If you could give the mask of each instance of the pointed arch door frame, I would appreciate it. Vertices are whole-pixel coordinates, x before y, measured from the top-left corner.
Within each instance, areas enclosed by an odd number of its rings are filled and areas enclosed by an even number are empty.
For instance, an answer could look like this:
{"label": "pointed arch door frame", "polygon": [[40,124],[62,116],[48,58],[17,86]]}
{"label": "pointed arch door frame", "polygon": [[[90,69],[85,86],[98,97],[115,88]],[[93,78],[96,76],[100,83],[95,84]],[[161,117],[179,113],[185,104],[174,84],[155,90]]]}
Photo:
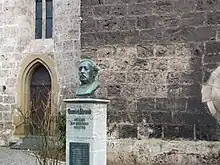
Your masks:
{"label": "pointed arch door frame", "polygon": [[[28,55],[21,63],[21,67],[20,74],[19,74],[16,88],[17,90],[17,94],[18,106],[20,110],[25,116],[26,117],[30,117],[30,83],[32,75],[34,71],[39,65],[43,65],[48,71],[50,75],[51,79],[51,113],[55,115],[57,114],[58,103],[59,99],[58,95],[59,91],[59,87],[58,80],[55,68],[55,62],[48,55],[44,55],[40,54],[41,55]],[[22,122],[17,126],[15,126],[14,135],[21,136],[25,136],[29,134],[29,126],[24,121],[20,121]]]}

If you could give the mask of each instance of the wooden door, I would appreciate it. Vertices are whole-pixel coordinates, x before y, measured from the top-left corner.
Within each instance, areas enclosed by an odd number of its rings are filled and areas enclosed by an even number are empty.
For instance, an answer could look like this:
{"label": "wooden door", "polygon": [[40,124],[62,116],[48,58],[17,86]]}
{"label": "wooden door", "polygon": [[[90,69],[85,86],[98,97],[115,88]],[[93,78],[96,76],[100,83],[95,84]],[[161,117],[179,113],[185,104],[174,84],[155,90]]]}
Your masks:
{"label": "wooden door", "polygon": [[51,107],[51,101],[50,97],[51,91],[51,79],[49,73],[46,68],[42,65],[39,65],[34,71],[31,78],[30,89],[31,112],[30,116],[31,118],[30,134],[34,135],[41,134],[42,134],[44,130],[47,123],[44,122],[48,122],[46,116],[47,118],[50,113]]}

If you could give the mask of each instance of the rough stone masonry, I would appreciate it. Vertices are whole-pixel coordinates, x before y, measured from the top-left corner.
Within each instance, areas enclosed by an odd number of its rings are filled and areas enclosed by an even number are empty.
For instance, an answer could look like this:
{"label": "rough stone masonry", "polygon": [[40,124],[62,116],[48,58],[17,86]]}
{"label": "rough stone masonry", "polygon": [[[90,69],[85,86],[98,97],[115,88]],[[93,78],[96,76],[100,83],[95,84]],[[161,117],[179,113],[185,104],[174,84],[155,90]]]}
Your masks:
{"label": "rough stone masonry", "polygon": [[[0,145],[8,144],[8,138],[12,133],[12,114],[14,107],[19,107],[18,78],[21,73],[22,64],[29,56],[47,57],[56,64],[53,67],[57,76],[59,102],[64,98],[71,98],[78,84],[77,71],[77,66],[80,58],[91,58],[100,66],[100,80],[103,85],[106,95],[111,101],[108,110],[108,138],[115,139],[132,138],[136,139],[158,138],[171,139],[184,138],[192,140],[219,140],[219,127],[214,119],[210,114],[206,105],[201,102],[201,86],[208,80],[210,73],[218,67],[220,61],[219,54],[220,0],[87,0],[53,0],[53,39],[35,39],[35,0],[1,0],[0,5],[0,106]],[[43,13],[45,14],[45,1],[43,1]]]}
{"label": "rough stone masonry", "polygon": [[218,57],[220,43],[219,42],[219,34],[220,2],[215,0],[168,0],[164,1],[156,0],[83,0],[81,6],[81,15],[82,19],[81,28],[81,35],[82,57],[92,58],[101,68],[101,73],[100,78],[107,92],[107,97],[111,99],[111,103],[108,113],[109,136],[116,138],[137,138],[141,139],[150,137],[161,138],[183,138],[207,140],[214,140],[218,138],[218,127],[214,118],[209,114],[209,110],[201,101],[201,85],[206,82],[209,77],[210,72],[217,68],[220,59]]}

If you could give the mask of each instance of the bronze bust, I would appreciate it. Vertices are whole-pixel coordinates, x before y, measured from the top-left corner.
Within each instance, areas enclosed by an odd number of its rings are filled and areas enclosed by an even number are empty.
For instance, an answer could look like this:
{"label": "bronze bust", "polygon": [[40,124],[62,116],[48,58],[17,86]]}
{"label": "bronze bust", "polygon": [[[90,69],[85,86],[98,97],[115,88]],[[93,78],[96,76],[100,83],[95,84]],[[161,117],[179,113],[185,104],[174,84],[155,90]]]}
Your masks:
{"label": "bronze bust", "polygon": [[79,67],[78,69],[79,79],[81,83],[79,87],[76,92],[76,97],[79,98],[94,98],[95,96],[94,92],[99,88],[99,83],[96,79],[96,77],[98,73],[98,69],[96,65],[92,60],[88,59],[84,59],[80,61]]}

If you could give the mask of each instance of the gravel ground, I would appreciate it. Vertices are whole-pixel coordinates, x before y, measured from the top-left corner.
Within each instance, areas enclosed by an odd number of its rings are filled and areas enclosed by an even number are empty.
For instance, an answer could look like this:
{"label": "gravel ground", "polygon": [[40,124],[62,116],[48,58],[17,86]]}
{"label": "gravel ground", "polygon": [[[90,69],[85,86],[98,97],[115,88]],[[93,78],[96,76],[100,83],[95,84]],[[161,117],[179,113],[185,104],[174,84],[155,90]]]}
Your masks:
{"label": "gravel ground", "polygon": [[38,165],[35,157],[31,155],[29,151],[15,150],[4,147],[0,147],[0,165]]}

